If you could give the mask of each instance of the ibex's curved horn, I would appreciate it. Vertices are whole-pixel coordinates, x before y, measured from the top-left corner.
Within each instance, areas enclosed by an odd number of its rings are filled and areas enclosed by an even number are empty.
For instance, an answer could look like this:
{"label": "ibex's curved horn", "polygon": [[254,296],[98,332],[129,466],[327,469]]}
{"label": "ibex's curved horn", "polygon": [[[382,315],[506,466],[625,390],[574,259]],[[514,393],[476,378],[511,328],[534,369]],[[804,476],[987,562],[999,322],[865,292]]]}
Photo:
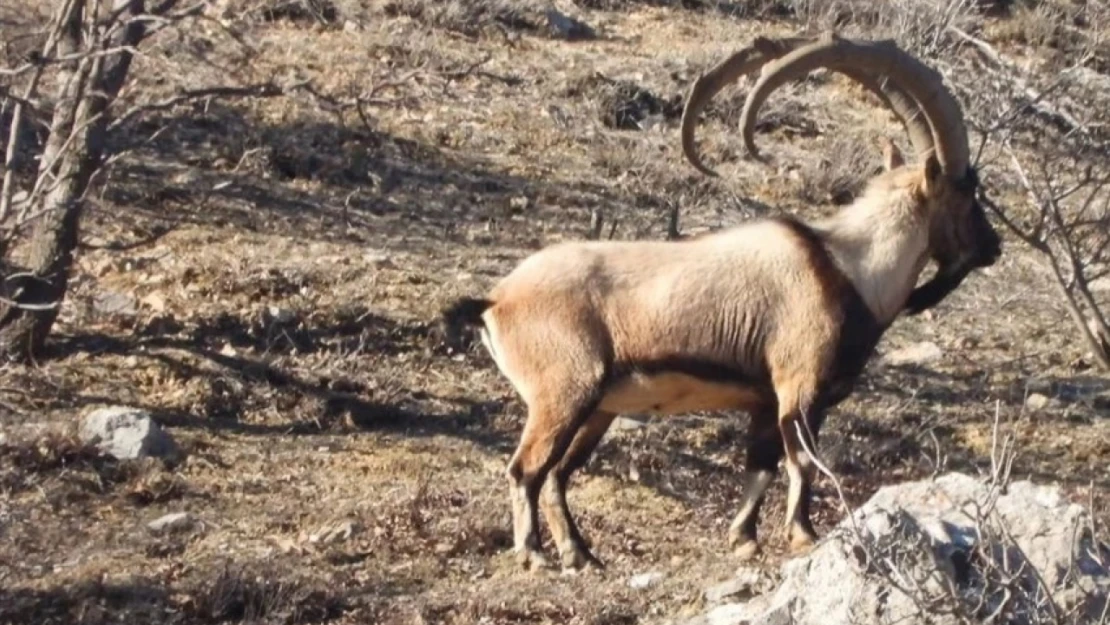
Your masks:
{"label": "ibex's curved horn", "polygon": [[[788,81],[820,67],[842,72],[872,90],[880,89],[886,100],[902,119],[920,155],[935,146],[943,169],[950,177],[960,178],[965,175],[969,162],[968,140],[961,110],[938,73],[901,49],[892,40],[874,41],[847,40],[830,33],[819,40],[797,48],[767,64],[753,90],[749,93],[742,116],[742,130],[746,147],[753,155],[757,153],[754,142],[754,127],[759,108],[774,89]],[[925,124],[933,139],[927,147],[924,138]],[[915,115],[919,111],[925,119]]]}
{"label": "ibex's curved horn", "polygon": [[757,37],[751,45],[733,54],[700,76],[691,87],[684,108],[681,124],[681,133],[683,150],[687,160],[697,169],[708,176],[717,176],[716,172],[704,165],[697,150],[695,139],[695,133],[698,116],[708,101],[727,85],[801,46],[816,40],[811,37],[772,39]]}

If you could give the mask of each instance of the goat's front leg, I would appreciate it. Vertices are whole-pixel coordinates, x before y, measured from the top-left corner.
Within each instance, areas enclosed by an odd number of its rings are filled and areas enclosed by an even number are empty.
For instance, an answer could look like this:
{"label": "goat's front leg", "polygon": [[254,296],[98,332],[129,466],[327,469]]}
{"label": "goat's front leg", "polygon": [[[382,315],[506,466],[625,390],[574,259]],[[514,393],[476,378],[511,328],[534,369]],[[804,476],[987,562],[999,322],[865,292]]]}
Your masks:
{"label": "goat's front leg", "polygon": [[783,442],[777,426],[776,412],[772,410],[753,412],[750,423],[745,462],[745,480],[742,490],[742,498],[739,510],[729,529],[729,545],[734,549],[734,553],[740,560],[747,560],[759,554],[761,549],[757,540],[757,528],[760,510],[765,499],[767,489],[777,473],[777,465],[783,454]]}
{"label": "goat's front leg", "polygon": [[560,556],[563,569],[576,570],[588,566],[600,569],[605,567],[592,553],[570,513],[566,499],[566,488],[573,473],[585,465],[611,425],[615,414],[596,411],[579,430],[567,451],[549,474],[546,481],[546,495],[542,500],[542,509]]}
{"label": "goat's front leg", "polygon": [[815,453],[817,448],[817,435],[824,416],[823,412],[815,408],[809,410],[797,409],[780,414],[779,425],[784,447],[785,463],[789,481],[787,501],[786,519],[790,540],[790,549],[793,554],[800,554],[806,552],[817,542],[817,536],[810,519],[811,486],[816,470],[814,460],[803,449],[799,436],[805,437],[806,446]]}

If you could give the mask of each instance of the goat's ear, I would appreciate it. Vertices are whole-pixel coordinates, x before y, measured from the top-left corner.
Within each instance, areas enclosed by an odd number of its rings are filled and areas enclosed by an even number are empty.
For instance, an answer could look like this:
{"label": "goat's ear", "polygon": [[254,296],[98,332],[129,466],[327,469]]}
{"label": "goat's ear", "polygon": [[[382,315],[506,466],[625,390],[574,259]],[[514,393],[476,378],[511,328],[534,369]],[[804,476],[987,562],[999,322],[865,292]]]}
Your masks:
{"label": "goat's ear", "polygon": [[901,152],[893,142],[887,137],[881,138],[883,157],[883,163],[884,169],[888,172],[901,166],[905,163]]}
{"label": "goat's ear", "polygon": [[926,195],[933,196],[941,190],[943,172],[939,161],[934,153],[930,153],[925,160],[922,167],[922,179],[923,189]]}

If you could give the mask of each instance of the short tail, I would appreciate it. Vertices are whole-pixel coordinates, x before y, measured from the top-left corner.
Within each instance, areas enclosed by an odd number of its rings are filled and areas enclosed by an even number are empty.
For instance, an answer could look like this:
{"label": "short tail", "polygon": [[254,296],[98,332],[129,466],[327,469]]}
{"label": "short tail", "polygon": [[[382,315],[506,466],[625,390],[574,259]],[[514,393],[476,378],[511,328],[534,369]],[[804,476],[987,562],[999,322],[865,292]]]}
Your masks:
{"label": "short tail", "polygon": [[461,351],[461,341],[463,328],[482,325],[481,315],[495,303],[491,299],[463,297],[457,300],[441,312],[441,320],[444,341],[448,347],[454,351]]}

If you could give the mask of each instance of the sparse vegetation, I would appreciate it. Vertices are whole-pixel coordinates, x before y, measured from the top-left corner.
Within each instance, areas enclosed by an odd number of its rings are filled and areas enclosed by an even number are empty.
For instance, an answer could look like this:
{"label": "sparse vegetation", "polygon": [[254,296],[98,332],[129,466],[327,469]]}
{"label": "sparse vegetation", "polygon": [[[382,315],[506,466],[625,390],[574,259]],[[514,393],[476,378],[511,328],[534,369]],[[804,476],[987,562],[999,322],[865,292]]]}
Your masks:
{"label": "sparse vegetation", "polygon": [[[614,430],[576,480],[569,502],[598,551],[614,555],[605,574],[542,580],[517,572],[505,554],[511,540],[502,471],[522,426],[522,408],[481,352],[451,353],[430,330],[435,311],[455,296],[479,290],[541,244],[590,235],[593,215],[604,215],[601,239],[664,238],[676,208],[681,235],[693,235],[779,209],[814,216],[851,189],[857,170],[879,166],[876,138],[903,136],[877,102],[838,76],[820,73],[787,87],[762,113],[756,130],[772,161],[747,160],[736,125],[750,79],[720,95],[702,119],[703,155],[723,177],[706,179],[683,162],[676,127],[683,96],[699,72],[758,35],[778,36],[837,23],[849,34],[894,36],[942,70],[971,119],[972,151],[988,135],[978,166],[990,200],[1013,225],[1002,260],[925,317],[899,320],[880,347],[885,354],[928,342],[940,354],[931,360],[875,360],[855,397],[828,419],[821,452],[856,506],[882,484],[949,470],[988,471],[995,401],[1014,417],[1015,475],[1059,482],[1106,525],[1109,385],[1050,268],[1055,257],[1087,323],[1096,317],[1079,285],[1104,307],[1103,263],[1085,246],[1078,275],[1066,254],[1069,228],[1042,228],[1051,257],[1019,240],[1057,210],[1072,220],[1094,190],[1087,220],[1101,211],[1107,62],[1105,2],[763,2],[580,0],[553,5],[597,29],[595,40],[567,41],[549,35],[544,4],[529,0],[212,2],[151,28],[108,115],[109,142],[87,192],[67,295],[38,360],[0,368],[0,623],[217,622],[316,623],[651,623],[700,609],[704,585],[736,568],[721,546],[743,482],[744,414],[700,414]],[[25,104],[12,178],[13,203],[33,187],[56,110],[60,64],[39,64],[54,0],[0,4],[0,153],[9,147],[15,105]],[[111,403],[150,409],[189,452],[181,465],[112,462],[60,433],[90,406]],[[812,520],[822,534],[844,514],[827,482],[818,482]],[[145,524],[178,510],[200,519],[189,531],[154,535]],[[1098,219],[1073,231],[1084,246],[1103,240],[1106,226]],[[777,568],[785,539],[771,532],[763,569]],[[629,588],[628,577],[653,570],[667,575],[648,589]],[[776,483],[763,515],[781,519],[784,486]],[[9,72],[30,62],[43,78],[29,93],[28,74]],[[947,26],[987,45],[1005,65],[989,61],[986,50]]]}

